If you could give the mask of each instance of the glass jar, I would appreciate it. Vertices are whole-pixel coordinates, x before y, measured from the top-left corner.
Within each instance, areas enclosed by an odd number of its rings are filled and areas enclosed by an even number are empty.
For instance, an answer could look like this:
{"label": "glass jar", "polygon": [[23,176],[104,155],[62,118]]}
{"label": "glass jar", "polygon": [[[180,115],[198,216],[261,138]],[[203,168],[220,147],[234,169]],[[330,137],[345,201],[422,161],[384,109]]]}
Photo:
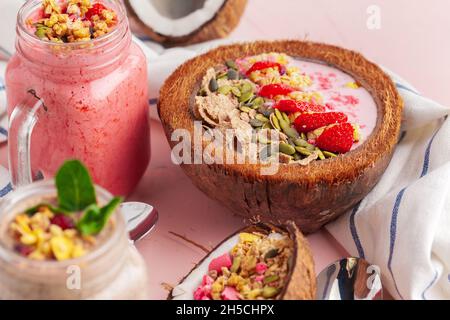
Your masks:
{"label": "glass jar", "polygon": [[117,195],[127,195],[134,189],[147,167],[150,157],[150,138],[146,59],[141,49],[132,41],[125,9],[120,0],[101,0],[105,5],[115,10],[118,17],[118,23],[114,30],[103,36],[87,42],[67,43],[56,43],[38,39],[29,29],[25,21],[41,6],[41,0],[30,0],[25,3],[18,14],[16,52],[9,62],[6,73],[6,90],[10,120],[9,142],[10,146],[10,162],[13,184],[18,187],[26,180],[41,173],[45,178],[51,178],[66,159],[77,158],[87,165],[96,183]]}
{"label": "glass jar", "polygon": [[[124,219],[118,209],[112,216],[113,228],[107,235],[106,239],[91,252],[81,258],[64,261],[35,261],[22,256],[13,251],[6,238],[8,226],[15,216],[31,206],[39,204],[44,199],[56,197],[56,190],[53,181],[43,181],[20,188],[3,199],[0,204],[0,300],[10,299],[148,299],[148,277],[145,262],[128,238]],[[99,204],[105,204],[111,200],[112,195],[100,187],[95,187]]]}

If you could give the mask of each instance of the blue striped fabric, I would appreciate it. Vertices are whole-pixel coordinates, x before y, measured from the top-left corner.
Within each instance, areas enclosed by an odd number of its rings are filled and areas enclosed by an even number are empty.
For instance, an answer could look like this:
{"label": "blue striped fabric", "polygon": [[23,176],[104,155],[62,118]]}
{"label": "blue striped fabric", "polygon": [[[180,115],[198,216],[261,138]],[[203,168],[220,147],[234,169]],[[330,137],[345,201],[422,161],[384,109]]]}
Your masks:
{"label": "blue striped fabric", "polygon": [[3,197],[11,191],[12,191],[12,187],[11,183],[9,183],[1,189],[0,190],[0,197]]}
{"label": "blue striped fabric", "polygon": [[358,234],[355,221],[356,215],[360,207],[361,203],[362,202],[359,202],[352,211],[349,221],[351,234],[358,252],[358,256],[361,258],[365,259],[365,255],[364,250],[362,246],[360,238]]}
{"label": "blue striped fabric", "polygon": [[[408,188],[406,187],[399,192],[396,199],[392,213],[391,222],[391,234],[388,264],[388,269],[394,282],[398,294],[403,300],[403,298],[397,287],[396,280],[392,268],[392,263],[394,255],[395,246],[395,242],[397,237],[397,223],[399,211],[400,206],[405,193]],[[439,132],[441,127],[439,127],[434,134],[430,140],[425,151],[424,159],[420,179],[427,175],[429,171],[430,159],[431,148],[435,138]],[[427,286],[421,296],[425,299],[426,291],[431,288],[437,279],[437,270],[435,275],[433,279],[428,286]],[[444,119],[447,120],[447,117]]]}

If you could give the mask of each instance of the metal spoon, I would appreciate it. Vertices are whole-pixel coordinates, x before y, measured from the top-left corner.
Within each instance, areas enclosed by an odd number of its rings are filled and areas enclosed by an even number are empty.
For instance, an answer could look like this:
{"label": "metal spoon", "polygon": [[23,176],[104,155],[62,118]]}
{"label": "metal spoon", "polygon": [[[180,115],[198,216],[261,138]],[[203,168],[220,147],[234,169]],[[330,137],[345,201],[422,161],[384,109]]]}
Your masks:
{"label": "metal spoon", "polygon": [[136,242],[143,238],[152,231],[156,224],[159,218],[159,215],[156,209],[152,206],[148,204],[139,202],[126,202],[121,204],[120,209],[124,217],[127,224],[127,230],[129,233],[131,241]]}
{"label": "metal spoon", "polygon": [[360,258],[350,257],[334,262],[327,267],[317,276],[317,300],[383,300],[383,293],[380,268],[376,265],[372,265],[365,260]]}

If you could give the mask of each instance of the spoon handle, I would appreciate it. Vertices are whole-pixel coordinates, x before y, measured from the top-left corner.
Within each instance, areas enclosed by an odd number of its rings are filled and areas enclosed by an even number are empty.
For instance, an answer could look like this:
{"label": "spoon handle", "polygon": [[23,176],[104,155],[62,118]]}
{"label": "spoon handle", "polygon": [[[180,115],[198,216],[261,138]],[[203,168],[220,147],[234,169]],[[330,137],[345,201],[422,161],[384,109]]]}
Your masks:
{"label": "spoon handle", "polygon": [[156,224],[159,218],[159,215],[156,209],[152,206],[148,204],[139,202],[126,202],[121,204],[121,211],[124,216],[127,226],[127,230],[129,233],[130,238],[133,242],[137,242],[143,238],[152,231]]}

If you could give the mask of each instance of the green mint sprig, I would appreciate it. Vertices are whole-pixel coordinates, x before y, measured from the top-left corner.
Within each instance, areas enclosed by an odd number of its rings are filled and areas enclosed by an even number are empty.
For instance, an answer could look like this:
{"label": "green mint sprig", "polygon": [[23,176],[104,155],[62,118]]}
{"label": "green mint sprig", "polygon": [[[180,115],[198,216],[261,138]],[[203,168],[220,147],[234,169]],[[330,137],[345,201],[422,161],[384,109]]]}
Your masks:
{"label": "green mint sprig", "polygon": [[27,210],[26,214],[33,214],[38,211],[39,206],[48,206],[52,212],[68,215],[72,215],[78,212],[83,212],[80,219],[76,224],[78,231],[83,235],[97,235],[102,231],[111,215],[119,205],[123,199],[119,197],[114,197],[109,203],[102,207],[98,206],[94,185],[87,169],[79,160],[71,160],[65,162],[58,171],[55,177],[55,182],[57,190],[58,207],[43,203]]}

